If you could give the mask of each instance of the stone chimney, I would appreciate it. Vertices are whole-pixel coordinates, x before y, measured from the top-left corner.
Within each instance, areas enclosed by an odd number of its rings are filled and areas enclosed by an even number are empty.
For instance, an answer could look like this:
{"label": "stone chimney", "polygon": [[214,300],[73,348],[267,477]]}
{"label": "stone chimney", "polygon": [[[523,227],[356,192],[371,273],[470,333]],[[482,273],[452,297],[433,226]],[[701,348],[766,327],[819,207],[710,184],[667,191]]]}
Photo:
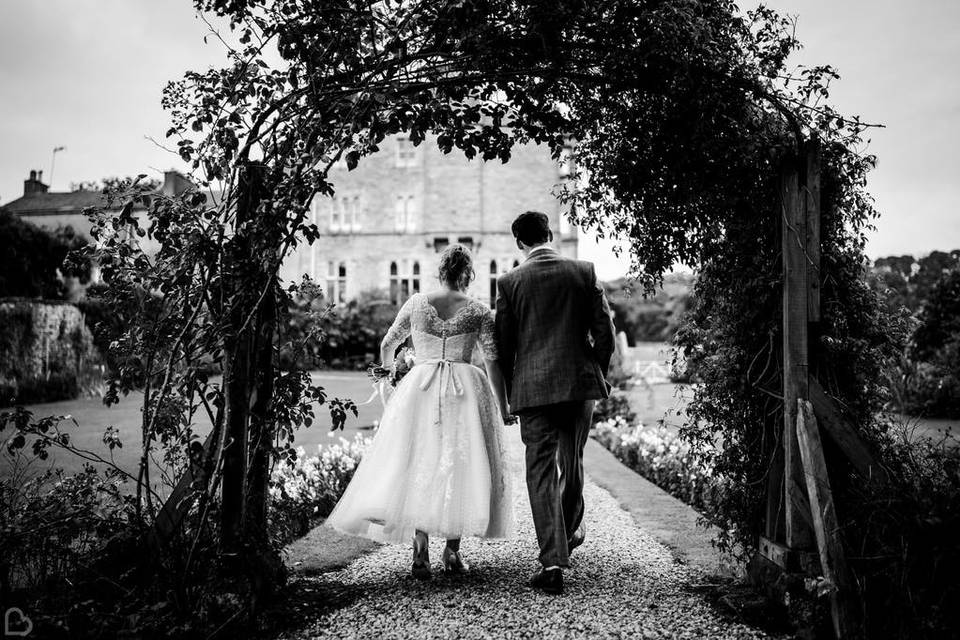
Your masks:
{"label": "stone chimney", "polygon": [[24,196],[25,196],[37,193],[46,193],[48,190],[48,186],[42,182],[42,171],[31,170],[28,179],[24,181]]}
{"label": "stone chimney", "polygon": [[196,188],[189,180],[179,172],[174,170],[164,171],[164,181],[160,192],[169,197],[176,197],[188,190]]}

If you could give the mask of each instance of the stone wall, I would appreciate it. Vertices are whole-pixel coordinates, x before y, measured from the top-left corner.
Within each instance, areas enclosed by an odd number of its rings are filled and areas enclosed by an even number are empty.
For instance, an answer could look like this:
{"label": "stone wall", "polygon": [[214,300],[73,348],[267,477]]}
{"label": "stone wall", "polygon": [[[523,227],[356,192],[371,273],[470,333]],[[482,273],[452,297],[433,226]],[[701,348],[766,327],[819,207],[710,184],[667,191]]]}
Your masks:
{"label": "stone wall", "polygon": [[90,332],[81,313],[73,304],[9,298],[0,300],[0,360],[0,381],[7,387],[22,390],[53,378],[68,378],[72,381],[68,388],[79,388],[81,378],[100,360]]}
{"label": "stone wall", "polygon": [[385,139],[380,152],[362,160],[358,168],[349,173],[344,166],[333,169],[331,177],[337,191],[333,199],[316,198],[313,208],[314,220],[323,235],[312,246],[304,245],[285,262],[281,275],[285,281],[297,281],[306,273],[325,287],[330,280],[333,298],[349,299],[369,290],[381,290],[390,295],[392,265],[396,265],[397,281],[410,280],[409,289],[429,290],[435,287],[439,255],[445,243],[463,242],[473,247],[477,278],[469,293],[489,302],[491,269],[500,275],[522,258],[510,232],[510,224],[519,212],[539,209],[550,217],[557,245],[567,256],[576,257],[576,232],[561,224],[561,204],[553,195],[554,188],[562,179],[559,169],[545,148],[530,145],[516,149],[510,162],[467,160],[458,150],[444,156],[430,137],[415,149],[399,137]]}

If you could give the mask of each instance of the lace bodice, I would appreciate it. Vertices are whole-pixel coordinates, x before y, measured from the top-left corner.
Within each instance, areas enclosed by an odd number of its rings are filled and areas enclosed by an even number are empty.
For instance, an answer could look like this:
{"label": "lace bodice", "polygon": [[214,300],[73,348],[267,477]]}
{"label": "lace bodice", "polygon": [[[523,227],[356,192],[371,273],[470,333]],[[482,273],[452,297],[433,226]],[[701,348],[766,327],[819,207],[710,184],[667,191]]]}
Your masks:
{"label": "lace bodice", "polygon": [[469,362],[474,348],[479,344],[485,358],[492,361],[498,357],[494,334],[494,320],[492,311],[485,305],[475,300],[469,301],[447,320],[443,320],[425,294],[417,293],[410,297],[402,307],[384,339],[390,354],[408,337],[412,336],[415,355],[418,360],[445,360]]}

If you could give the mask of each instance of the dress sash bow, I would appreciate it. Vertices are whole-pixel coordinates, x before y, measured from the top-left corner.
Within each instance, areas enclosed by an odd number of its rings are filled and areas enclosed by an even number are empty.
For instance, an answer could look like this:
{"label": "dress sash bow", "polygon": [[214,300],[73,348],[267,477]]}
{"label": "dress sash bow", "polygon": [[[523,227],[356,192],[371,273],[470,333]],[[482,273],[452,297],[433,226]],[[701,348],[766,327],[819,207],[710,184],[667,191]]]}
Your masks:
{"label": "dress sash bow", "polygon": [[427,359],[418,359],[416,361],[416,365],[424,365],[433,367],[429,376],[418,386],[422,390],[426,390],[433,383],[435,379],[439,379],[441,395],[449,395],[452,386],[453,394],[458,396],[463,395],[463,384],[453,364],[463,364],[463,361],[456,361],[443,358]]}

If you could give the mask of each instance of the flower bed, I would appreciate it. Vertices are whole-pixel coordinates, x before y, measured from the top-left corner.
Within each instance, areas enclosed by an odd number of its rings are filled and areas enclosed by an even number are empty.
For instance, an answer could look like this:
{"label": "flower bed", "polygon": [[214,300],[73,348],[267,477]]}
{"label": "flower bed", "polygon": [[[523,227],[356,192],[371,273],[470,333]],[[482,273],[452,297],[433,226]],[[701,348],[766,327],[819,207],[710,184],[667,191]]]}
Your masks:
{"label": "flower bed", "polygon": [[675,434],[662,426],[647,427],[638,422],[631,422],[620,415],[598,422],[592,435],[600,443],[614,454],[623,463],[667,492],[698,510],[702,511],[715,500],[717,494],[722,488],[722,478],[715,477],[708,452],[703,454],[695,452]]}
{"label": "flower bed", "polygon": [[373,438],[359,433],[352,441],[341,437],[339,443],[319,448],[319,456],[306,457],[304,449],[298,447],[296,460],[279,463],[271,477],[270,490],[271,505],[270,516],[271,532],[275,539],[286,543],[306,534],[319,520],[328,516],[347,487],[364,452]]}

